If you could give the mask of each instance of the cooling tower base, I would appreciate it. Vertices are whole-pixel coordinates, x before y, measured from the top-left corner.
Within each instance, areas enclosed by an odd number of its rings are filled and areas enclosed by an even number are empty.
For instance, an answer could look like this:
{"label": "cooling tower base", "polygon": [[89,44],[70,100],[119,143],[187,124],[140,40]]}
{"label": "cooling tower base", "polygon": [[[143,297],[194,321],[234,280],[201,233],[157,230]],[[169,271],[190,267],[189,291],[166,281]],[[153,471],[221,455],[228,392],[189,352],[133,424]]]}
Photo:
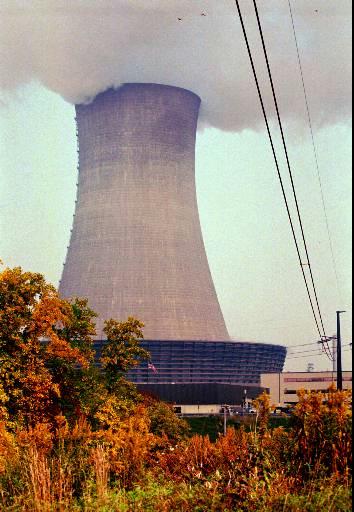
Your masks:
{"label": "cooling tower base", "polygon": [[[262,373],[280,373],[283,369],[287,350],[283,346],[249,342],[227,341],[173,341],[143,340],[140,345],[151,354],[151,364],[144,362],[138,367],[128,373],[127,378],[137,385],[139,389],[158,396],[162,399],[176,404],[185,403],[213,403],[217,399],[217,403],[239,403],[241,390],[247,389],[249,399],[256,398],[263,390],[260,385],[260,377]],[[95,341],[95,347],[97,359],[105,341]]]}
{"label": "cooling tower base", "polygon": [[[170,383],[168,384],[137,384],[138,390],[142,393],[150,395],[171,404],[183,406],[184,405],[195,406],[192,414],[202,414],[208,411],[209,412],[219,413],[222,404],[227,404],[233,406],[240,406],[244,405],[246,395],[248,401],[255,400],[266,388],[247,384],[241,385],[217,383],[212,383],[174,384]],[[209,406],[207,409],[200,406]]]}

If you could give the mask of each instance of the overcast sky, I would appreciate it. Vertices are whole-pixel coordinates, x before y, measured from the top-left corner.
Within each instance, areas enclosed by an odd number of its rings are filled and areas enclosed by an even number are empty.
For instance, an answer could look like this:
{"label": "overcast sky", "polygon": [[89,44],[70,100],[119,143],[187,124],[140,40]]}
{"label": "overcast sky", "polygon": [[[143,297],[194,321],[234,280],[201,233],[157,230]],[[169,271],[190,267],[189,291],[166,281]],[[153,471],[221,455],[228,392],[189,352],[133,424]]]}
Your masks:
{"label": "overcast sky", "polygon": [[[74,107],[68,101],[84,100],[110,85],[130,81],[152,81],[187,87],[200,95],[203,102],[197,145],[197,192],[205,244],[218,295],[231,336],[238,339],[294,345],[315,342],[318,338],[308,302],[261,114],[233,2],[171,0],[131,3],[125,0],[105,1],[13,1],[0,1],[0,77],[1,95],[0,120],[1,226],[0,256],[8,266],[21,265],[27,269],[41,272],[56,285],[60,277],[71,228],[77,182]],[[287,0],[268,0],[259,3],[286,132],[287,141],[327,333],[335,333],[335,311],[340,308],[349,312],[342,317],[344,346],[351,342],[351,227],[350,20],[351,2],[325,0],[292,2],[305,75],[338,278],[334,270],[298,68]],[[241,2],[250,33],[270,117],[273,113],[256,35],[251,1]],[[324,356],[310,354],[309,358],[288,359],[287,368],[304,370],[310,360],[320,370],[330,365]],[[349,369],[351,352],[345,346],[345,367]]]}

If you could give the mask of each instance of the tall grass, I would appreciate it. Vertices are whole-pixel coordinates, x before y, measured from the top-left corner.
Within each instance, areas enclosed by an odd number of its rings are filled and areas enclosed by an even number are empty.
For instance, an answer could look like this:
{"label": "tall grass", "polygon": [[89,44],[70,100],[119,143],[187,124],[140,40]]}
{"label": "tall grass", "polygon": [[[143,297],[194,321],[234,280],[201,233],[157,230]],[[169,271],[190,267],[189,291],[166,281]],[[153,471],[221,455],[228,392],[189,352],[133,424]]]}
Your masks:
{"label": "tall grass", "polygon": [[96,487],[97,497],[100,502],[106,497],[108,489],[110,464],[109,464],[107,451],[105,449],[101,444],[92,449],[91,455],[94,468],[95,481]]}
{"label": "tall grass", "polygon": [[200,511],[231,512],[290,511],[331,512],[351,510],[351,410],[349,394],[333,393],[324,404],[316,395],[302,394],[289,428],[269,428],[268,401],[259,399],[258,429],[230,428],[225,436],[219,436],[213,443],[208,436],[194,435],[185,439],[168,438],[159,424],[159,434],[153,433],[146,409],[139,407],[129,416],[104,428],[94,428],[83,416],[70,428],[64,418],[58,418],[55,425],[39,424],[29,429],[6,429],[3,424],[0,428],[0,509],[5,511],[123,511],[184,512]]}

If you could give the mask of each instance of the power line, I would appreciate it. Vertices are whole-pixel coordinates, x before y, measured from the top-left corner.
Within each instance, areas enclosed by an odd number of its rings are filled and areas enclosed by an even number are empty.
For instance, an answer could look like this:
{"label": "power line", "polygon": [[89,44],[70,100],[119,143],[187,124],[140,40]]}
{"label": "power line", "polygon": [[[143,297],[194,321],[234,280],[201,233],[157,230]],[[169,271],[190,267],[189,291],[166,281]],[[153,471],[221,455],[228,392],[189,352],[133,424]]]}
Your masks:
{"label": "power line", "polygon": [[[289,347],[289,350],[292,350],[293,348],[302,347],[309,347],[309,346],[322,344],[322,351],[324,351],[326,355],[329,359],[333,361],[333,355],[332,355],[329,347],[325,347],[322,341],[318,341],[318,342],[309,343],[309,344],[296,345],[292,347]],[[293,355],[309,352],[307,351],[300,351],[302,350],[293,352],[293,354],[290,353],[290,356]]]}
{"label": "power line", "polygon": [[299,67],[304,95],[312,143],[317,174],[321,193],[322,204],[324,213],[330,248],[332,259],[332,263],[337,285],[337,290],[339,298],[342,301],[339,279],[336,263],[333,244],[330,229],[324,194],[317,150],[314,134],[313,125],[310,111],[308,95],[307,93],[304,75],[300,53],[293,12],[291,5],[291,0],[288,0],[289,9],[294,37],[296,48]]}
{"label": "power line", "polygon": [[[327,354],[319,352],[314,352],[313,354],[303,355],[294,357],[290,357],[286,359],[288,360],[299,359],[299,358],[303,359],[304,358],[309,358],[313,356],[323,356]],[[343,350],[343,352],[349,352],[352,350],[350,349],[345,349],[347,350]]]}
{"label": "power line", "polygon": [[305,347],[317,344],[320,342],[317,341],[315,342],[314,342],[303,344],[293,345],[286,348],[291,349],[294,347]]}
{"label": "power line", "polygon": [[312,299],[307,281],[306,274],[305,274],[299,247],[297,240],[288,202],[283,181],[281,176],[280,169],[271,133],[263,99],[251,51],[243,19],[238,0],[235,0],[244,36],[250,61],[262,109],[263,115],[265,120],[267,131],[271,146],[273,155],[275,162],[285,204],[294,240],[306,288],[312,311],[318,332],[322,339],[322,336],[313,304]]}
{"label": "power line", "polygon": [[319,352],[311,354],[299,356],[294,357],[290,357],[288,358],[289,360],[302,358],[306,358],[314,356],[324,356],[325,354],[320,352],[318,353]]}
{"label": "power line", "polygon": [[348,347],[353,345],[350,343],[346,343],[348,344],[342,345],[342,348]]}
{"label": "power line", "polygon": [[310,274],[314,294],[317,306],[319,316],[324,336],[326,339],[326,334],[318,297],[310,260],[308,246],[306,240],[304,227],[295,186],[293,174],[290,163],[289,155],[286,143],[284,131],[281,119],[279,106],[277,98],[267,50],[260,18],[256,0],[253,0],[253,3],[256,15],[258,27],[260,35],[268,73],[278,120],[279,127],[287,164],[294,199],[300,228]]}
{"label": "power line", "polygon": [[316,350],[308,351],[293,353],[295,354],[291,354],[286,358],[289,359],[293,359],[299,357],[299,356],[304,357],[310,357],[313,355],[326,355],[328,358],[328,354],[324,351],[319,348]]}
{"label": "power line", "polygon": [[306,276],[297,239],[295,230],[290,211],[289,204],[287,199],[284,185],[280,170],[280,168],[273,141],[268,120],[263,98],[257,74],[244,23],[242,14],[239,3],[239,0],[235,0],[247,49],[253,73],[262,110],[272,150],[273,156],[276,166],[277,172],[281,187],[282,193],[286,208],[297,253],[309,300],[311,307],[317,330],[321,339],[323,336],[320,329],[318,321]]}
{"label": "power line", "polygon": [[[301,354],[308,353],[316,351],[315,349],[310,349],[312,350],[304,350],[303,352],[303,350],[291,353],[289,354],[290,358],[291,356]],[[320,351],[320,347],[318,347],[317,350]]]}
{"label": "power line", "polygon": [[[313,355],[324,355],[326,354],[322,351],[321,353],[320,347],[318,350],[313,349],[313,350],[295,352],[287,356],[287,360],[290,359],[295,359],[301,356],[302,357],[310,357]],[[343,346],[343,348],[351,346],[351,344],[347,344]],[[348,351],[352,349],[348,349],[344,351]],[[303,355],[306,354],[308,355]]]}

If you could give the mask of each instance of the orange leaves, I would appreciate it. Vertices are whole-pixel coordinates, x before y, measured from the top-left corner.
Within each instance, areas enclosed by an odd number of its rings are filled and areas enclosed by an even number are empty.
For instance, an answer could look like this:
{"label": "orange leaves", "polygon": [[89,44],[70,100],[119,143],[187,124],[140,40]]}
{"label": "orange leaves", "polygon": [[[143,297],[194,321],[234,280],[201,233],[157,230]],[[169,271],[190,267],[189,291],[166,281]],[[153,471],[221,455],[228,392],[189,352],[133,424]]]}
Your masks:
{"label": "orange leaves", "polygon": [[52,395],[56,390],[51,377],[49,370],[45,367],[43,363],[34,359],[26,367],[26,371],[22,373],[17,385],[21,392],[14,404],[19,415],[19,418],[24,419],[29,425],[46,420],[48,414],[48,410],[52,401]]}
{"label": "orange leaves", "polygon": [[29,427],[28,429],[19,431],[17,437],[17,441],[19,446],[28,448],[33,447],[39,452],[43,454],[48,454],[53,447],[53,435],[50,429],[50,426],[46,423],[36,423],[34,427]]}
{"label": "orange leaves", "polygon": [[11,340],[15,340],[19,338],[22,333],[26,331],[31,320],[32,311],[45,292],[54,291],[54,288],[50,285],[46,284],[44,278],[39,274],[35,274],[28,272],[24,272],[18,267],[13,269],[7,268],[0,273],[0,339],[3,344],[6,339]]}
{"label": "orange leaves", "polygon": [[0,346],[5,347],[7,351],[13,352],[19,344],[22,350],[24,345],[31,341],[33,346],[40,343],[40,337],[50,337],[54,331],[54,326],[58,323],[64,323],[68,321],[71,311],[70,305],[61,299],[52,285],[46,283],[42,275],[23,271],[18,267],[13,269],[6,269],[0,273]]}
{"label": "orange leaves", "polygon": [[11,460],[12,462],[17,459],[18,451],[16,446],[15,441],[14,435],[11,434],[7,431],[3,422],[0,422],[0,474],[4,471],[7,463]]}
{"label": "orange leaves", "polygon": [[3,384],[2,384],[0,380],[0,424],[6,420],[8,419],[8,415],[6,407],[6,405],[9,399],[8,395],[5,392]]}
{"label": "orange leaves", "polygon": [[129,417],[123,420],[113,428],[106,430],[101,430],[94,434],[94,438],[98,440],[100,444],[106,446],[107,455],[110,462],[111,471],[118,477],[122,478],[125,483],[129,484],[141,474],[150,459],[150,454],[152,449],[156,443],[156,437],[149,431],[150,423],[146,408],[142,406],[138,406]]}
{"label": "orange leaves", "polygon": [[273,407],[271,403],[270,396],[267,392],[263,392],[257,399],[253,400],[253,405],[257,411],[257,420],[259,424],[259,432],[264,435],[267,430],[268,424]]}
{"label": "orange leaves", "polygon": [[[106,421],[94,426],[83,416],[78,417],[76,423],[71,426],[63,415],[56,416],[51,424],[41,421],[29,428],[18,429],[13,436],[0,425],[0,490],[2,499],[11,510],[10,492],[15,489],[18,501],[27,499],[27,510],[74,509],[78,501],[95,510],[114,510],[120,505],[119,494],[124,493],[124,507],[129,505],[129,510],[219,510],[257,511],[262,510],[285,510],[288,498],[297,493],[303,493],[304,500],[294,505],[294,510],[305,510],[310,496],[316,494],[318,488],[333,484],[335,493],[349,481],[350,460],[347,456],[350,436],[345,427],[331,421],[343,407],[346,396],[340,394],[328,398],[332,404],[323,403],[318,417],[318,400],[303,394],[301,408],[309,419],[314,405],[315,413],[312,425],[321,420],[317,442],[326,437],[334,447],[320,443],[312,447],[316,452],[316,460],[309,459],[309,453],[294,441],[302,424],[267,431],[265,435],[246,431],[243,426],[238,430],[231,428],[213,444],[208,437],[196,436],[173,443],[162,432],[161,437],[152,432],[152,423],[149,413],[151,402],[132,407],[127,415],[115,416],[115,407],[101,407],[101,414],[110,416],[115,421]],[[334,494],[328,502],[315,500],[313,510],[334,505]],[[340,460],[342,472],[332,465],[332,456]],[[152,496],[146,496],[146,484],[157,492]],[[306,484],[305,467],[310,469],[310,485]],[[22,477],[21,486],[14,488],[12,481]],[[314,432],[308,429],[308,435],[314,436]],[[1,487],[7,481],[5,493]],[[125,501],[129,494],[131,501]],[[334,413],[327,417],[329,411]],[[326,460],[327,451],[330,457]]]}
{"label": "orange leaves", "polygon": [[[0,385],[8,398],[5,407],[11,410],[13,417],[30,424],[50,418],[60,407],[60,398],[64,389],[67,395],[69,370],[73,372],[79,367],[83,369],[88,368],[92,359],[92,343],[91,336],[95,331],[92,320],[96,314],[88,308],[86,299],[76,299],[71,303],[60,298],[54,287],[46,282],[42,275],[24,271],[18,267],[13,269],[7,268],[0,272]],[[69,397],[72,393],[78,402],[77,393],[69,391]]]}
{"label": "orange leaves", "polygon": [[332,389],[329,392],[327,397],[326,406],[329,414],[336,416],[336,421],[342,425],[343,423],[352,418],[352,391],[336,391]]}
{"label": "orange leaves", "polygon": [[56,325],[61,324],[66,324],[70,318],[71,310],[70,305],[66,302],[60,299],[56,291],[51,289],[47,289],[39,301],[34,305],[31,316],[31,322],[28,328],[28,332],[32,335],[39,337],[40,336],[46,336],[51,337]]}
{"label": "orange leaves", "polygon": [[350,467],[352,458],[351,448],[352,444],[351,421],[352,416],[351,405],[351,392],[345,391],[337,391],[331,388],[327,394],[299,391],[299,403],[295,406],[294,417],[295,423],[292,435],[295,442],[294,458],[299,458],[300,468],[322,468],[323,472],[330,473],[343,472],[346,467]]}
{"label": "orange leaves", "polygon": [[56,334],[52,334],[51,338],[46,347],[44,356],[45,360],[60,359],[67,362],[72,363],[79,364],[83,367],[86,368],[90,365],[85,355],[83,355],[79,349],[71,346],[66,340],[62,339]]}
{"label": "orange leaves", "polygon": [[205,480],[216,468],[217,461],[215,457],[216,453],[216,447],[207,436],[203,436],[195,435],[189,440],[174,447],[169,447],[162,452],[158,454],[158,459],[159,467],[171,478],[177,481],[189,480],[190,481],[198,481]]}

